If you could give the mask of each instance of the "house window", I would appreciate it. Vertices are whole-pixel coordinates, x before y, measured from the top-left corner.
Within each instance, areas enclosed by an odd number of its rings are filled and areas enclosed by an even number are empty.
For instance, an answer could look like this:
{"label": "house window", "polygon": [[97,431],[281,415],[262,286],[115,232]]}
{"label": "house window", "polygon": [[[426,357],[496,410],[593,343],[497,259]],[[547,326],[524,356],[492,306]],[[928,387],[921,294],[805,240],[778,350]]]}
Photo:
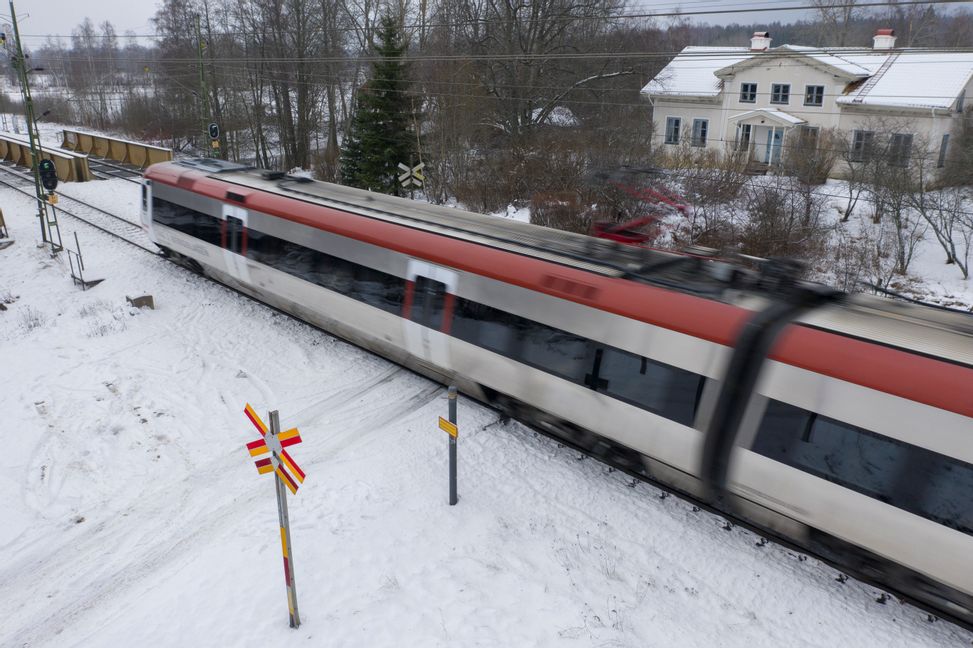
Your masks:
{"label": "house window", "polygon": [[704,119],[694,119],[693,125],[691,145],[695,147],[704,147],[706,143],[708,131],[708,120]]}
{"label": "house window", "polygon": [[850,161],[857,162],[863,162],[869,159],[873,153],[874,135],[874,131],[854,130],[853,137],[852,148],[850,154]]}
{"label": "house window", "polygon": [[751,141],[752,131],[752,124],[742,124],[737,126],[736,150],[741,151],[749,150]]}
{"label": "house window", "polygon": [[806,87],[804,105],[809,106],[823,106],[824,86],[816,85],[808,85]]}
{"label": "house window", "polygon": [[956,109],[956,113],[961,113],[964,111],[965,99],[965,88],[959,95],[957,100]]}
{"label": "house window", "polygon": [[937,164],[937,168],[943,168],[945,165],[950,134],[944,134],[942,138],[940,151]]}
{"label": "house window", "polygon": [[819,126],[800,126],[799,137],[800,144],[802,148],[813,150],[817,148],[818,137],[819,133]]}
{"label": "house window", "polygon": [[896,167],[907,167],[910,161],[913,138],[913,134],[897,134],[892,135],[889,146],[888,155],[888,165]]}
{"label": "house window", "polygon": [[679,143],[681,122],[681,119],[677,117],[667,117],[665,137],[665,143],[675,145]]}
{"label": "house window", "polygon": [[775,104],[788,104],[789,102],[790,84],[773,84],[772,87],[771,99],[770,103]]}
{"label": "house window", "polygon": [[757,94],[757,83],[742,83],[740,93],[740,102],[747,103],[755,103]]}

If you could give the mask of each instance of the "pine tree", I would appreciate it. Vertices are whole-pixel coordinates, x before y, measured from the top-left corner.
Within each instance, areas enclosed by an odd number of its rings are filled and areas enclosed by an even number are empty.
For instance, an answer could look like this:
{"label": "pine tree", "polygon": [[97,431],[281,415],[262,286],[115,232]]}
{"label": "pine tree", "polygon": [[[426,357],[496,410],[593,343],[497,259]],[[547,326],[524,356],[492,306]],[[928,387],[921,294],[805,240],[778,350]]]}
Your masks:
{"label": "pine tree", "polygon": [[398,181],[398,163],[414,166],[416,158],[416,142],[412,124],[411,98],[408,93],[409,84],[404,56],[407,46],[397,20],[387,14],[381,21],[371,77],[359,91],[350,133],[341,154],[341,175],[344,184],[389,194],[403,195],[404,191]]}

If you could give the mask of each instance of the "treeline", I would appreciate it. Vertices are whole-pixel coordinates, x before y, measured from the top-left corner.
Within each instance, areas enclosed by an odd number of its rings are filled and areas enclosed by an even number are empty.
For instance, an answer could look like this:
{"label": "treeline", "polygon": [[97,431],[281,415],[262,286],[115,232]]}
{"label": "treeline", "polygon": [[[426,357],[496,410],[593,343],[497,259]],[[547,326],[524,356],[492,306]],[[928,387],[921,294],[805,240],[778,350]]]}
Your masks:
{"label": "treeline", "polygon": [[405,120],[416,140],[416,159],[398,161],[407,164],[425,163],[426,195],[434,201],[458,200],[473,210],[494,212],[512,202],[599,204],[605,212],[623,217],[626,211],[601,180],[606,170],[651,165],[651,109],[638,92],[683,46],[694,44],[746,46],[754,29],[770,29],[776,43],[869,45],[876,26],[898,28],[901,45],[946,46],[972,42],[970,13],[945,13],[930,6],[892,4],[881,12],[856,11],[853,2],[818,0],[821,20],[787,25],[711,26],[694,24],[678,17],[659,20],[625,18],[639,9],[620,0],[405,0],[393,3],[376,0],[163,0],[155,15],[156,40],[119,37],[110,23],[79,25],[70,43],[49,42],[31,54],[45,70],[47,87],[35,92],[40,114],[48,111],[47,119],[121,131],[130,138],[160,141],[182,151],[209,151],[205,125],[213,120],[222,126],[219,154],[274,169],[311,168],[320,179],[340,179],[341,146],[348,141],[359,93],[368,91],[373,69],[377,31],[384,15],[395,17],[406,49]]}

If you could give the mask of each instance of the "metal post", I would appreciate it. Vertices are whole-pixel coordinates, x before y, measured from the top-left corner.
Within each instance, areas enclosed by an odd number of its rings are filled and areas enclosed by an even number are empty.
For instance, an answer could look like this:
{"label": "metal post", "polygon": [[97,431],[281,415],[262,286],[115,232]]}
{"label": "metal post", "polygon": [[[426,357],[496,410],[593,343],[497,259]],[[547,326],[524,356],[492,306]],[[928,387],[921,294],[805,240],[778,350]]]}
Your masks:
{"label": "metal post", "polygon": [[[288,603],[290,628],[299,628],[300,620],[298,608],[294,572],[294,566],[285,486],[280,476],[275,473],[275,481],[278,509],[285,579]],[[270,434],[275,437],[280,433],[279,417],[278,410],[269,412],[270,426]],[[274,455],[275,465],[280,465],[280,459],[275,451]]]}
{"label": "metal post", "polygon": [[16,53],[14,62],[20,78],[28,135],[31,151],[31,167],[35,184],[35,192],[38,205],[38,216],[40,224],[43,243],[48,242],[46,223],[46,205],[38,171],[38,166],[42,152],[39,136],[36,132],[36,124],[34,116],[32,100],[29,86],[27,65],[21,42],[13,0],[9,0],[9,6],[15,41]]}
{"label": "metal post", "polygon": [[[203,133],[203,142],[207,142],[208,130],[207,126],[212,117],[205,77],[203,59],[204,44],[201,36],[200,23],[200,17],[198,13],[194,15],[195,21],[195,33],[197,41],[197,59],[199,70],[200,119],[201,129]],[[205,157],[212,157],[211,151],[207,151]]]}
{"label": "metal post", "polygon": [[[449,435],[449,505],[455,505],[457,501],[457,436]],[[457,390],[456,386],[450,386],[448,392],[448,413],[449,421],[456,426],[457,420]]]}

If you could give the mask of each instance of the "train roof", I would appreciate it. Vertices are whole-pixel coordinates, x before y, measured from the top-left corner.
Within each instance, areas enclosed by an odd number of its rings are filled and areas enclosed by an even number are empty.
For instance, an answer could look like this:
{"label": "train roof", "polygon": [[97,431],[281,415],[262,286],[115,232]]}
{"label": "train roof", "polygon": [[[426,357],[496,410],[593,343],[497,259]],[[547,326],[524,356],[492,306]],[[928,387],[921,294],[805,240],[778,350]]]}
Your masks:
{"label": "train roof", "polygon": [[[769,285],[753,272],[750,281],[740,282],[747,272],[740,264],[714,258],[711,251],[700,248],[690,253],[679,253],[626,245],[613,241],[504,218],[487,215],[285,174],[281,172],[270,172],[222,160],[200,159],[166,163],[202,172],[215,179],[249,189],[330,207],[374,219],[516,253],[608,277],[627,279],[728,302],[737,302],[737,295],[728,295],[726,290],[736,288],[759,293]],[[785,270],[774,262],[770,272],[775,276]]]}
{"label": "train roof", "polygon": [[[236,198],[245,202],[250,190],[320,205],[378,220],[551,262],[610,278],[625,279],[713,299],[749,309],[760,308],[759,302],[794,283],[795,268],[777,261],[765,261],[760,271],[752,271],[735,262],[636,247],[594,237],[353,188],[275,172],[269,172],[229,162],[209,159],[162,163],[151,168],[170,181],[186,187],[185,176],[208,177],[242,188]],[[918,305],[862,294],[844,295],[830,306],[811,310],[797,320],[804,325],[906,349],[973,367],[973,314]],[[806,286],[824,286],[799,281]]]}

